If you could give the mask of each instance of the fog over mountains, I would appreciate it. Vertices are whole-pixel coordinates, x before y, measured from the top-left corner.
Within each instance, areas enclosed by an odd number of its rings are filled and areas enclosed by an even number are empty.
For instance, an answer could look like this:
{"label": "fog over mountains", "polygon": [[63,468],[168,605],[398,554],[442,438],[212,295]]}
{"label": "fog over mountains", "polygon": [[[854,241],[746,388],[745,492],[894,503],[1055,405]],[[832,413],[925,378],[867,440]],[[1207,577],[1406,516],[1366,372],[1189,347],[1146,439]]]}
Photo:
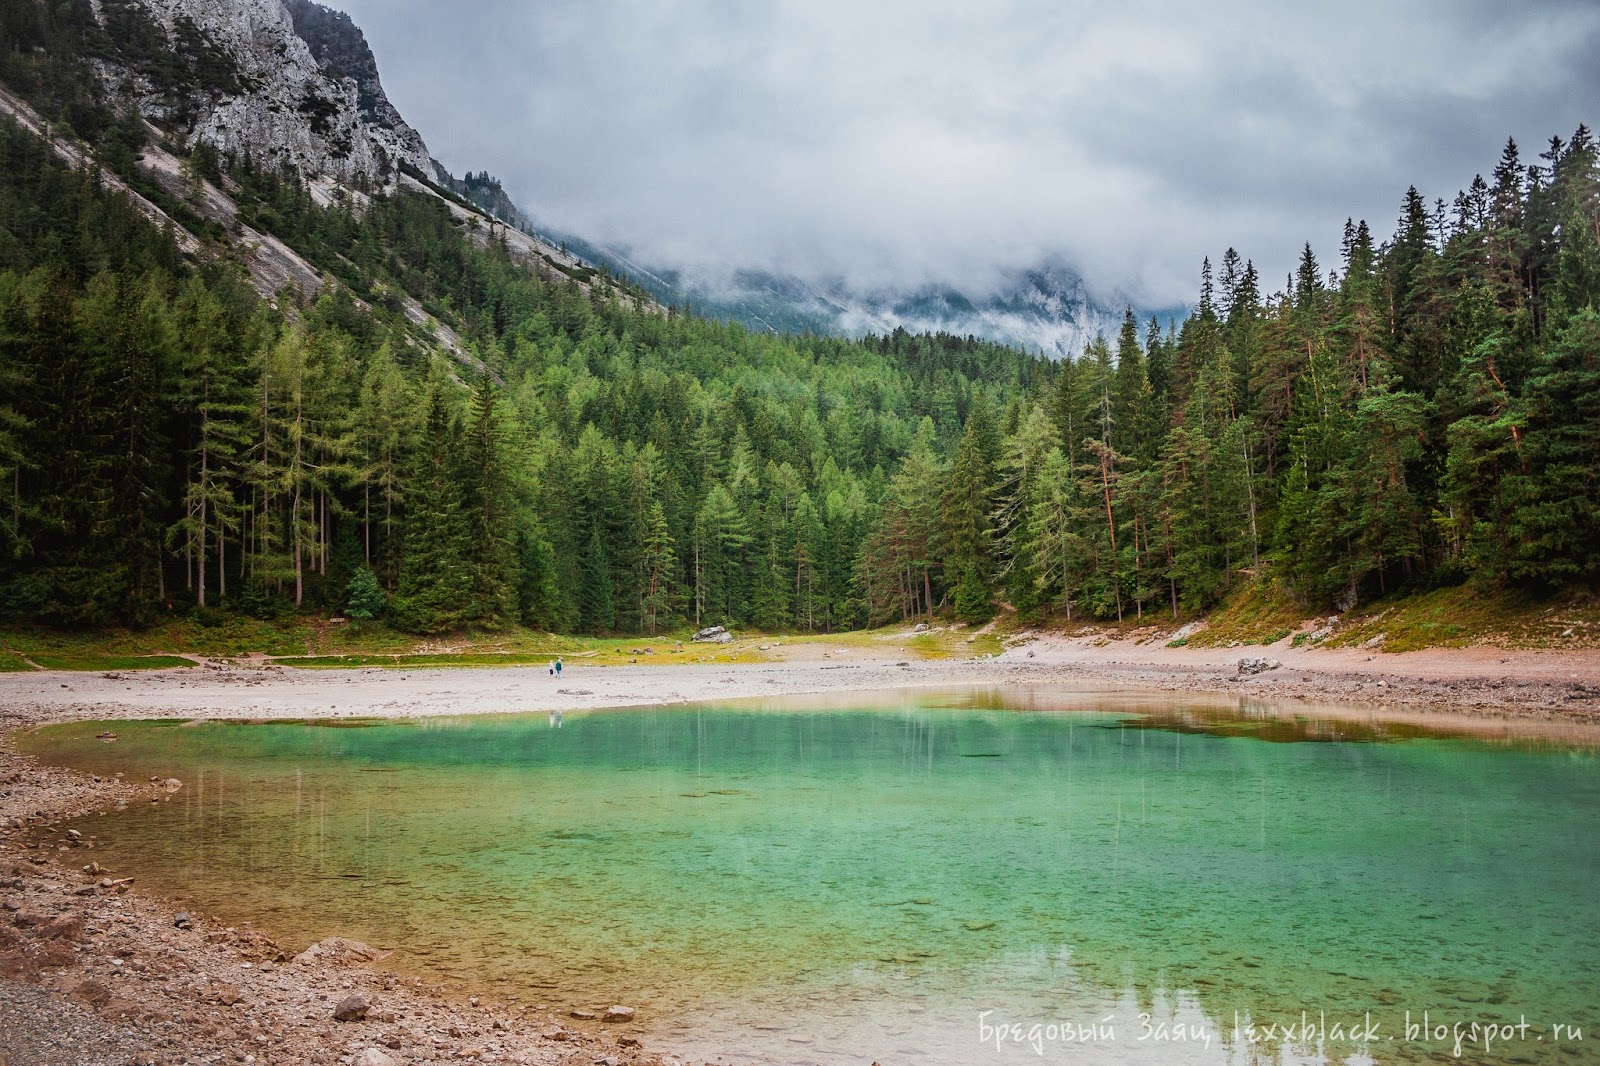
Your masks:
{"label": "fog over mountains", "polygon": [[774,332],[811,332],[849,335],[886,334],[896,330],[974,336],[1053,356],[1078,353],[1098,334],[1110,335],[1120,326],[1126,306],[1133,306],[1142,324],[1154,315],[1164,323],[1185,312],[1183,308],[1145,308],[1131,301],[1096,300],[1081,277],[1059,260],[1007,272],[990,284],[964,288],[952,285],[926,284],[912,288],[854,285],[844,277],[812,282],[798,276],[733,267],[714,273],[648,265],[624,253],[569,234],[552,237],[580,256],[633,280],[663,303]]}

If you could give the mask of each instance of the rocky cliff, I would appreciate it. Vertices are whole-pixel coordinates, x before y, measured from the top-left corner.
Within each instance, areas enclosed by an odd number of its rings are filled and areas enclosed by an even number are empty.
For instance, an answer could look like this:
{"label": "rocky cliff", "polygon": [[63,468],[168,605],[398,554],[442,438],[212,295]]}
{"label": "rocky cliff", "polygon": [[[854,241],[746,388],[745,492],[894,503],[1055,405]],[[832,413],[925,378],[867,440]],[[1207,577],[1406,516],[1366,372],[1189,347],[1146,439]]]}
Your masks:
{"label": "rocky cliff", "polygon": [[105,30],[106,48],[97,65],[107,86],[118,94],[131,93],[145,116],[190,147],[201,141],[236,157],[249,156],[262,166],[289,166],[308,180],[383,187],[392,184],[403,164],[428,174],[433,169],[427,147],[384,95],[374,58],[361,32],[347,17],[305,0],[98,0],[94,13]]}

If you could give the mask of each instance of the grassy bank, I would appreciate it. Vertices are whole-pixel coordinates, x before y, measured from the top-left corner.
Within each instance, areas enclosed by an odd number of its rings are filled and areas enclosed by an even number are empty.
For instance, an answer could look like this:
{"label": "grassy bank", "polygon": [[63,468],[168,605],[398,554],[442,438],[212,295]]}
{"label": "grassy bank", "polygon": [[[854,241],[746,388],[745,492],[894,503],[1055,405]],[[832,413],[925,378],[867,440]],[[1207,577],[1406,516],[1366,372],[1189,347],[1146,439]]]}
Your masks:
{"label": "grassy bank", "polygon": [[938,625],[920,634],[905,626],[840,634],[772,634],[741,631],[729,645],[694,644],[691,629],[650,637],[599,637],[560,635],[522,628],[423,637],[402,633],[378,622],[347,623],[309,617],[273,622],[240,617],[209,626],[178,618],[148,629],[71,632],[28,626],[0,629],[0,671],[51,670],[115,671],[196,666],[200,660],[256,660],[303,668],[412,667],[544,664],[559,655],[568,662],[590,665],[686,662],[749,663],[775,660],[790,655],[848,655],[852,649],[896,648],[912,659],[937,659],[997,653],[1003,649],[1004,629]]}
{"label": "grassy bank", "polygon": [[1394,594],[1359,605],[1346,613],[1310,615],[1273,582],[1251,580],[1208,616],[1186,640],[1196,646],[1267,645],[1285,641],[1294,646],[1369,647],[1397,653],[1427,648],[1487,645],[1508,648],[1600,648],[1600,596],[1583,589],[1540,598],[1517,590],[1484,590],[1465,585],[1405,595]]}
{"label": "grassy bank", "polygon": [[[740,631],[732,644],[692,644],[690,629],[649,637],[600,637],[561,635],[523,628],[423,637],[402,633],[379,622],[349,623],[314,617],[269,621],[239,617],[208,625],[177,618],[149,629],[65,632],[39,627],[0,628],[0,672],[42,669],[104,672],[194,666],[201,660],[256,660],[306,668],[478,666],[542,664],[557,656],[575,664],[614,665],[643,662],[756,663],[786,659],[888,652],[920,661],[998,654],[1023,627],[1009,613],[983,628],[940,622],[921,632],[906,624],[840,634],[789,634]],[[1464,586],[1376,600],[1339,615],[1309,615],[1273,582],[1251,578],[1209,616],[1173,620],[1166,615],[1041,627],[1071,635],[1215,647],[1276,645],[1374,648],[1392,652],[1481,644],[1507,648],[1600,648],[1600,595],[1583,590],[1545,598],[1514,592],[1486,592]]]}

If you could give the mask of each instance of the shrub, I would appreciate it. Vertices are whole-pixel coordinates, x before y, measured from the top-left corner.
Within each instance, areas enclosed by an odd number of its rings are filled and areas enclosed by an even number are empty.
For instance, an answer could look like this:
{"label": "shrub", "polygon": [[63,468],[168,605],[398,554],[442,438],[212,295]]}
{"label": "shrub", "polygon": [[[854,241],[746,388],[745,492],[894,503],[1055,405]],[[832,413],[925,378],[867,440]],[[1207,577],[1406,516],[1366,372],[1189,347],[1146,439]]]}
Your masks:
{"label": "shrub", "polygon": [[347,611],[349,617],[359,620],[369,620],[381,615],[387,605],[387,596],[370,568],[363,566],[356,570],[347,587],[348,606]]}

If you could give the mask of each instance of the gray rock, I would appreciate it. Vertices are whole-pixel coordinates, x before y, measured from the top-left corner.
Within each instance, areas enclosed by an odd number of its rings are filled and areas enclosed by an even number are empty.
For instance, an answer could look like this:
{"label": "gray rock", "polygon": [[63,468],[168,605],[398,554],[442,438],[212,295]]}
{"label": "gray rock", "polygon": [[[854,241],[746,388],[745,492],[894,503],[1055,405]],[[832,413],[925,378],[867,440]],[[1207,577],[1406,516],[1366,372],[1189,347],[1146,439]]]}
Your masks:
{"label": "gray rock", "polygon": [[733,635],[722,626],[710,626],[702,629],[694,635],[691,642],[721,644],[729,643],[734,639]]}
{"label": "gray rock", "polygon": [[178,912],[174,915],[173,924],[176,928],[183,929],[188,929],[192,927],[192,917],[186,912]]}
{"label": "gray rock", "polygon": [[1247,657],[1239,661],[1237,670],[1240,675],[1253,675],[1277,669],[1282,665],[1275,659],[1260,657]]}
{"label": "gray rock", "polygon": [[365,1019],[370,1008],[368,1001],[361,994],[353,994],[345,997],[337,1004],[334,1010],[334,1019],[343,1022],[361,1021]]}
{"label": "gray rock", "polygon": [[[433,167],[426,147],[384,96],[375,71],[324,69],[298,32],[288,9],[278,0],[234,0],[226,5],[199,0],[146,0],[144,5],[159,23],[170,29],[177,17],[188,17],[204,37],[235,64],[241,76],[233,90],[178,101],[195,109],[188,144],[204,139],[224,152],[251,152],[269,165],[288,164],[308,180],[326,174],[346,181],[358,174],[383,182],[396,164],[404,162],[431,176]],[[154,91],[140,98],[141,111],[152,120],[165,119],[168,102]],[[128,77],[120,68],[108,67],[103,73],[108,82]]]}

